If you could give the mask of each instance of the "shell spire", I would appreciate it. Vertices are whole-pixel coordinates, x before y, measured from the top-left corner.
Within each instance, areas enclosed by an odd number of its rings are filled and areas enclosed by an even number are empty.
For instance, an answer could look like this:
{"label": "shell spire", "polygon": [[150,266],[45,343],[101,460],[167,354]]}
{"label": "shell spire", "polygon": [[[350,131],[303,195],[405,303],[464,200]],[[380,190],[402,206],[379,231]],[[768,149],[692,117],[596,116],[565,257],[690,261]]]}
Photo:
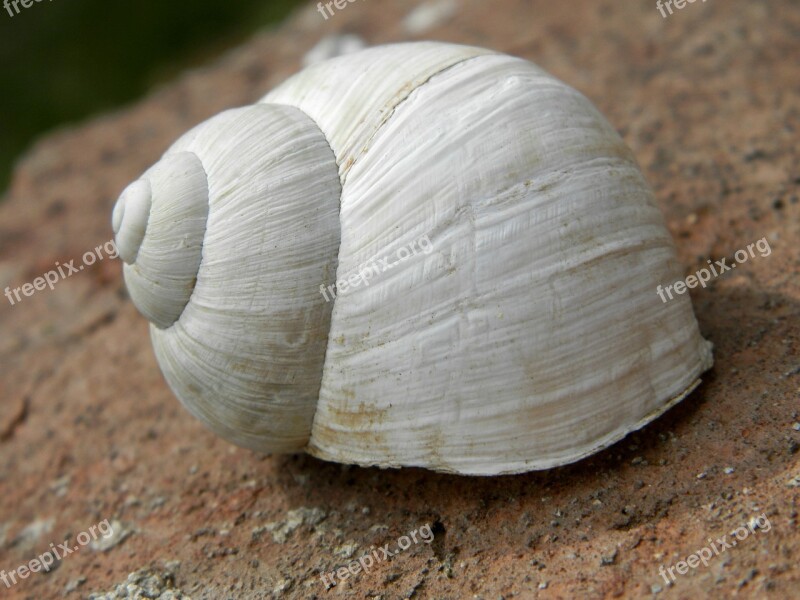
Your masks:
{"label": "shell spire", "polygon": [[159,328],[167,328],[177,321],[189,301],[194,288],[202,256],[202,247],[208,218],[208,181],[202,165],[197,156],[189,152],[178,152],[165,157],[123,191],[114,209],[112,223],[121,257],[124,262],[125,279],[131,298],[141,313]]}

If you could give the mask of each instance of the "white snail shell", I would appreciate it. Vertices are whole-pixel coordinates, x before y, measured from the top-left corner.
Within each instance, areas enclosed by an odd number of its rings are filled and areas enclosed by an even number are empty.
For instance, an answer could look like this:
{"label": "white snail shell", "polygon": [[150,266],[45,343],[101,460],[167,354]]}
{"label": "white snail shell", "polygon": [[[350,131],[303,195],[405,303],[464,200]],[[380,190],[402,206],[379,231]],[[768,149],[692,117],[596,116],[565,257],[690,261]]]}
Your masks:
{"label": "white snail shell", "polygon": [[[650,421],[687,395],[712,363],[710,343],[702,339],[687,295],[663,304],[655,289],[682,276],[673,244],[649,187],[622,139],[584,96],[525,60],[470,47],[428,42],[377,47],[310,66],[251,106],[223,112],[182,136],[158,163],[124,191],[115,208],[113,222],[130,296],[150,322],[154,350],[167,382],[186,408],[216,433],[237,444],[262,452],[307,452],[327,460],[385,467],[414,466],[467,474],[512,473],[563,465],[602,449]],[[327,302],[320,290],[357,274],[374,256],[394,264]],[[424,239],[430,246],[397,261],[398,251]]]}

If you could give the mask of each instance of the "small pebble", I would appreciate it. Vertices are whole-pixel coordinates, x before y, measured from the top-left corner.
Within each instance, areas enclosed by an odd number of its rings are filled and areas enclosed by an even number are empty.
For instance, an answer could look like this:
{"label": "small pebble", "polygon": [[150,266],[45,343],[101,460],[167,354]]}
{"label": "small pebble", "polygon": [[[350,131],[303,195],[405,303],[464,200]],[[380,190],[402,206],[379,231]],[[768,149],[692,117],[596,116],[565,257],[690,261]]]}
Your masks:
{"label": "small pebble", "polygon": [[77,590],[77,588],[84,584],[88,579],[84,576],[79,576],[79,577],[68,582],[64,589],[64,593],[67,594],[71,593]]}
{"label": "small pebble", "polygon": [[292,588],[294,581],[290,578],[282,578],[278,583],[273,590],[273,594],[279,596]]}
{"label": "small pebble", "polygon": [[338,546],[333,550],[333,554],[341,557],[345,559],[349,559],[353,557],[359,546],[356,542],[351,540],[339,546]]}
{"label": "small pebble", "polygon": [[322,62],[326,60],[355,52],[364,49],[367,45],[362,38],[353,34],[330,34],[321,40],[310,50],[305,55],[303,59],[303,65],[308,66]]}
{"label": "small pebble", "polygon": [[455,15],[458,9],[458,3],[454,0],[434,0],[419,5],[408,14],[402,23],[407,34],[412,35],[420,35],[434,28],[443,24],[448,20]]}
{"label": "small pebble", "polygon": [[117,520],[113,520],[110,525],[110,532],[106,535],[107,531],[101,531],[102,534],[95,540],[91,541],[89,545],[92,550],[98,552],[107,552],[123,542],[134,533],[133,528],[129,527]]}
{"label": "small pebble", "polygon": [[601,566],[606,566],[615,564],[618,554],[618,550],[615,548],[610,554],[606,555],[601,555],[601,563],[600,561]]}

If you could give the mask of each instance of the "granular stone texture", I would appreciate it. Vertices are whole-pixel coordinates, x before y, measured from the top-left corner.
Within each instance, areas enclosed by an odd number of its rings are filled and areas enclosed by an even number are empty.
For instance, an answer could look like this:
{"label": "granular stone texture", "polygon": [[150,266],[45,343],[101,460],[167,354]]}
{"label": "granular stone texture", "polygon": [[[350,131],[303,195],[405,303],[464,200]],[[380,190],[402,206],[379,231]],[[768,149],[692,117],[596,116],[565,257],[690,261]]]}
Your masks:
{"label": "granular stone texture", "polygon": [[163,600],[192,600],[189,596],[174,588],[174,575],[170,570],[156,571],[146,568],[129,575],[124,583],[118,585],[111,591],[107,593],[89,595],[89,600],[144,600],[148,599]]}
{"label": "granular stone texture", "polygon": [[[165,385],[152,352],[146,323],[126,296],[119,261],[107,257],[13,305],[0,297],[0,567],[9,573],[62,542],[76,546],[78,535],[106,519],[123,523],[130,534],[106,549],[84,545],[52,566],[0,589],[3,598],[79,598],[123,587],[201,599],[256,598],[642,598],[796,598],[800,592],[798,510],[800,463],[800,298],[798,244],[800,237],[800,4],[791,0],[693,2],[663,18],[653,1],[470,0],[411,2],[353,2],[324,19],[312,2],[282,25],[124,109],[43,137],[19,162],[0,210],[0,289],[18,286],[85,254],[111,239],[110,213],[118,194],[189,128],[224,109],[253,102],[298,69],[307,53],[327,36],[354,35],[371,45],[410,39],[436,39],[489,47],[532,60],[588,96],[624,136],[654,189],[688,275],[763,238],[772,250],[690,292],[702,332],[715,346],[715,366],[687,399],[651,424],[589,459],[551,471],[495,478],[458,477],[413,469],[350,468],[302,456],[260,456],[217,439],[186,413]],[[434,539],[393,555],[327,589],[321,578],[429,523]],[[737,543],[692,568],[685,564],[723,536]],[[135,572],[147,565],[156,571],[177,560],[166,592],[153,583],[159,577]],[[659,569],[673,567],[674,580]]]}

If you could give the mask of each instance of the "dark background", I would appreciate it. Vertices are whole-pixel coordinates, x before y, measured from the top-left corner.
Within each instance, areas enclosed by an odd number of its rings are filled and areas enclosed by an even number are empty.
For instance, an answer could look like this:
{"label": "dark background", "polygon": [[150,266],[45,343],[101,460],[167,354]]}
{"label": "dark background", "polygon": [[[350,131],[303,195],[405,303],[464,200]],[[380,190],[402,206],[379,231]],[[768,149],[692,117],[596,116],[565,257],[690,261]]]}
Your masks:
{"label": "dark background", "polygon": [[203,63],[226,49],[235,45],[260,28],[280,21],[298,4],[298,0],[194,0],[189,4],[155,0],[138,0],[134,3],[120,0],[42,0],[27,8],[18,3],[19,12],[12,17],[0,3],[0,196],[7,187],[13,163],[38,135],[57,126],[82,120],[88,116],[129,102],[188,67]]}

